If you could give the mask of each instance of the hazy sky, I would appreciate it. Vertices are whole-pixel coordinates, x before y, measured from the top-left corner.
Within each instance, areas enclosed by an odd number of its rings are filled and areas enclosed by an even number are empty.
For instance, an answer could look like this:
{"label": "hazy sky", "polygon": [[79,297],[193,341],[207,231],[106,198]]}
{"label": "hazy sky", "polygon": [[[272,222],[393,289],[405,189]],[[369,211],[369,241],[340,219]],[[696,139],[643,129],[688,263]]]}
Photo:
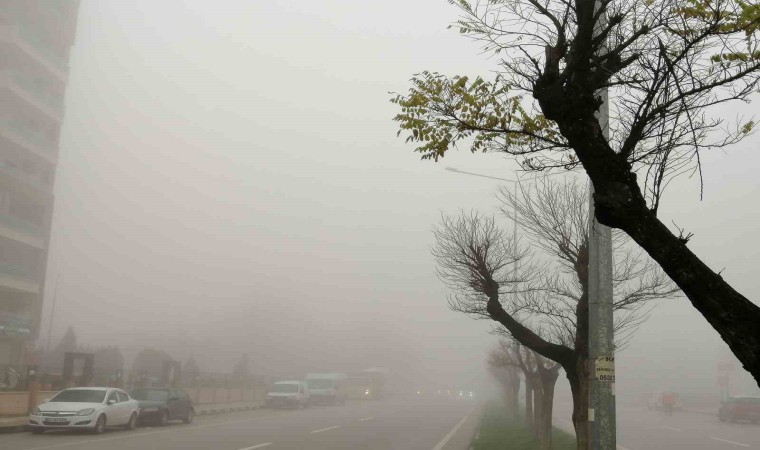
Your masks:
{"label": "hazy sky", "polygon": [[[155,344],[183,360],[194,353],[203,369],[228,368],[244,351],[250,354],[256,372],[323,370],[324,366],[410,365],[473,382],[484,377],[484,355],[494,341],[488,325],[447,310],[446,290],[434,276],[430,230],[442,211],[493,208],[496,181],[449,173],[445,166],[510,178],[517,166],[505,156],[453,153],[440,163],[424,162],[397,135],[389,91],[405,92],[411,75],[423,70],[487,75],[497,63],[479,54],[477,46],[446,26],[457,18],[457,10],[444,0],[155,1],[83,0],[72,58],[57,184],[57,199],[48,275],[50,282],[60,275],[54,341],[72,324],[83,343],[118,344],[127,349]],[[756,228],[760,214],[760,182],[756,176],[758,136],[729,151],[707,157],[703,202],[695,179],[675,184],[661,209],[665,218],[696,234],[689,245],[751,300],[760,298]],[[662,384],[678,381],[706,362],[700,383],[714,383],[714,362],[725,345],[684,299],[660,305],[619,360],[619,369],[660,368],[652,377]],[[619,382],[632,385],[643,371]],[[51,288],[47,290],[46,311],[51,307]]]}

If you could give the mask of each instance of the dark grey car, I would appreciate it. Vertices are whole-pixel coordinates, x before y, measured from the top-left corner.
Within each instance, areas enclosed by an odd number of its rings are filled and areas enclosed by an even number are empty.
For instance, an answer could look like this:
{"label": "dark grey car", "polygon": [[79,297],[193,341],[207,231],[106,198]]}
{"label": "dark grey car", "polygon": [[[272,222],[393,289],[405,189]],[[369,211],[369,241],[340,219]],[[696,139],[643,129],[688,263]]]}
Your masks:
{"label": "dark grey car", "polygon": [[138,388],[131,391],[129,396],[138,401],[139,407],[139,422],[156,424],[166,426],[170,420],[181,420],[186,423],[192,423],[195,411],[192,400],[183,389],[165,388]]}

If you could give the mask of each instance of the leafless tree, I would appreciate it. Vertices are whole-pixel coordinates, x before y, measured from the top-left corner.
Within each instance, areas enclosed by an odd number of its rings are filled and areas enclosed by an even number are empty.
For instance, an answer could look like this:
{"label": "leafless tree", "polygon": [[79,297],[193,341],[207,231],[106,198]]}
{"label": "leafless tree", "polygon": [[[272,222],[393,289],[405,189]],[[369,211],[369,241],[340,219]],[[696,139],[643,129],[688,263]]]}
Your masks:
{"label": "leafless tree", "polygon": [[[718,333],[759,384],[760,375],[760,307],[747,300],[688,248],[690,234],[671,230],[658,216],[664,191],[673,178],[686,172],[701,181],[703,152],[732,146],[751,133],[754,123],[751,119],[725,120],[714,108],[749,101],[760,85],[760,5],[742,0],[516,0],[512,1],[452,0],[464,13],[456,28],[481,42],[486,50],[499,55],[500,71],[493,81],[425,72],[414,76],[409,93],[392,98],[402,109],[395,119],[424,158],[437,159],[462,140],[474,151],[502,151],[516,156],[527,170],[583,168],[593,183],[596,220],[603,224],[623,230],[656,261]],[[600,122],[600,107],[609,107],[610,125]]]}
{"label": "leafless tree", "polygon": [[[588,377],[588,225],[588,213],[584,200],[588,194],[585,188],[572,181],[555,182],[547,178],[530,186],[520,185],[516,194],[502,188],[498,194],[504,214],[516,221],[534,250],[520,249],[507,234],[496,225],[495,219],[476,214],[463,214],[458,218],[445,217],[435,232],[436,244],[433,252],[439,268],[439,276],[455,291],[449,304],[453,309],[480,318],[485,317],[497,321],[501,326],[497,331],[511,337],[523,346],[564,367],[573,395],[573,417],[579,449],[587,446]],[[647,316],[643,306],[649,300],[667,298],[677,294],[678,290],[644,254],[631,246],[623,234],[616,234],[614,241],[614,307],[619,345],[625,343],[633,330]],[[516,270],[507,266],[511,263],[523,264]]]}
{"label": "leafless tree", "polygon": [[491,373],[501,386],[505,395],[505,402],[508,412],[514,420],[519,416],[519,403],[518,399],[521,382],[519,375],[521,369],[513,353],[512,346],[505,340],[500,340],[498,347],[491,350],[488,355],[488,366]]}

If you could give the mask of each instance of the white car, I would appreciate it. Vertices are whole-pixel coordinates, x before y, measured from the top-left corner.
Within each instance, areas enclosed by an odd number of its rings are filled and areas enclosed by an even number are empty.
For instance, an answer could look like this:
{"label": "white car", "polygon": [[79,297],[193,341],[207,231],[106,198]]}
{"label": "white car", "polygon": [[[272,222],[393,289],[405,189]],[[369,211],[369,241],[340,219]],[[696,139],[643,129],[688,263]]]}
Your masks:
{"label": "white car", "polygon": [[280,381],[273,384],[266,395],[265,399],[266,407],[270,408],[285,407],[304,408],[310,405],[311,401],[309,388],[306,382],[294,380],[292,381]]}
{"label": "white car", "polygon": [[137,423],[139,411],[138,402],[130,397],[126,392],[120,389],[103,387],[83,387],[62,390],[53,397],[36,407],[31,413],[29,419],[29,427],[33,433],[38,434],[50,429],[85,429],[97,434],[102,433],[106,426],[123,426],[129,430],[134,429]]}

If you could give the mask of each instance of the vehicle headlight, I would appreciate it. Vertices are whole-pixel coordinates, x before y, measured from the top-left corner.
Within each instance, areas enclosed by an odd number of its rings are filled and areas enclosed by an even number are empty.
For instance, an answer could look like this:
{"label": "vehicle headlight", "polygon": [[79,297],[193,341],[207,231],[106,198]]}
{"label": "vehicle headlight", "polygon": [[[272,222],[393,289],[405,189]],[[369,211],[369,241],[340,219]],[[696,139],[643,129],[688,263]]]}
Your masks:
{"label": "vehicle headlight", "polygon": [[40,414],[41,413],[39,408],[37,407],[35,407],[31,412],[30,414],[35,416],[39,416]]}
{"label": "vehicle headlight", "polygon": [[364,395],[370,395],[370,390],[368,389],[366,389],[364,393],[366,394]]}
{"label": "vehicle headlight", "polygon": [[154,412],[158,411],[158,408],[156,407],[148,407],[144,408],[141,408],[140,411],[143,412]]}
{"label": "vehicle headlight", "polygon": [[77,415],[80,416],[85,416],[93,414],[95,410],[94,408],[87,408],[77,412]]}

